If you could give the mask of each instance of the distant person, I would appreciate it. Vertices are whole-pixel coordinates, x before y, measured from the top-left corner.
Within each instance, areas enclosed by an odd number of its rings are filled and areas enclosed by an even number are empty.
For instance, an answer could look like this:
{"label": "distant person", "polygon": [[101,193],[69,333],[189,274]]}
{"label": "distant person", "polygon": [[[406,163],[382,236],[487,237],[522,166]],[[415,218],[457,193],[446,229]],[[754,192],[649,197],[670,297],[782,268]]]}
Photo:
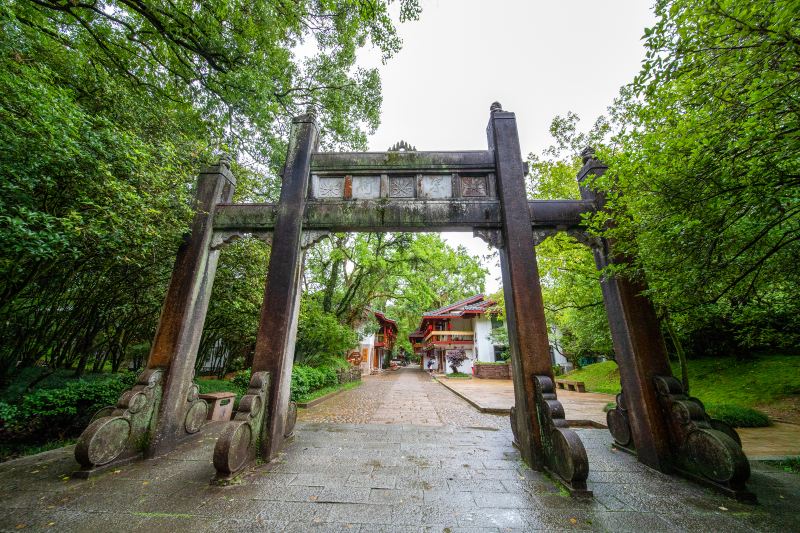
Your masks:
{"label": "distant person", "polygon": [[433,369],[432,369],[434,362],[432,359],[429,359],[427,363],[428,372],[432,374]]}

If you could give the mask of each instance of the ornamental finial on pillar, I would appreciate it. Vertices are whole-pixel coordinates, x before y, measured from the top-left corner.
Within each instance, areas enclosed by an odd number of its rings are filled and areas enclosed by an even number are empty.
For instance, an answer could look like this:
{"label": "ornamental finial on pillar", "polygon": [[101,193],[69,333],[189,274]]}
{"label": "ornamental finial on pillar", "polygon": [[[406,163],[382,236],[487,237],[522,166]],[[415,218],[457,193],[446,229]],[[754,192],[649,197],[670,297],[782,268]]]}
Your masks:
{"label": "ornamental finial on pillar", "polygon": [[493,113],[499,111],[503,111],[502,106],[499,102],[496,101],[491,104],[490,109],[490,113]]}
{"label": "ornamental finial on pillar", "polygon": [[595,149],[591,146],[587,146],[582,150],[580,154],[583,164],[586,164],[590,160],[594,158],[595,154]]}
{"label": "ornamental finial on pillar", "polygon": [[220,156],[219,161],[219,165],[224,167],[229,170],[230,170],[231,166],[231,162],[232,160],[231,155],[227,152],[223,152]]}

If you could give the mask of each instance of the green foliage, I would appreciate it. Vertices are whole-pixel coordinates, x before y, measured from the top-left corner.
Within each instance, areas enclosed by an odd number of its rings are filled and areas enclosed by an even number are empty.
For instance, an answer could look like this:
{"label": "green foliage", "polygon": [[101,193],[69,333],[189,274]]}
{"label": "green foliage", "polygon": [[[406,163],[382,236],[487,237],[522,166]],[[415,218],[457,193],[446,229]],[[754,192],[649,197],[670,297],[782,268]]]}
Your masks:
{"label": "green foliage", "polygon": [[33,455],[75,444],[76,439],[55,439],[42,444],[29,444],[18,442],[8,442],[0,443],[0,462],[28,455]]}
{"label": "green foliage", "polygon": [[[706,404],[715,405],[734,404],[742,407],[751,408],[769,404],[784,397],[800,394],[800,356],[773,355],[760,357],[753,360],[737,361],[730,357],[690,360],[688,365],[691,396],[697,397]],[[570,378],[584,382],[588,391],[615,394],[619,392],[619,371],[615,362],[608,361],[593,364],[567,374]],[[673,363],[672,373],[679,376],[677,363]]]}
{"label": "green foliage", "polygon": [[246,391],[249,387],[250,382],[252,376],[251,369],[246,369],[236,373],[231,381],[235,386],[242,390]]}
{"label": "green foliage", "polygon": [[781,460],[777,460],[763,461],[765,463],[782,469],[787,472],[795,473],[796,474],[800,474],[800,457],[791,457],[786,459]]}
{"label": "green foliage", "polygon": [[[385,0],[356,8],[347,0],[318,3],[303,0],[279,6],[257,0],[245,6],[225,0],[191,3],[56,3],[9,0],[0,5],[0,173],[7,178],[0,183],[0,337],[0,380],[13,369],[28,367],[43,359],[50,367],[101,370],[107,363],[114,371],[152,338],[177,248],[193,214],[190,204],[196,175],[204,163],[213,162],[222,149],[232,154],[237,182],[236,199],[255,201],[276,198],[289,118],[314,105],[318,112],[323,148],[364,148],[367,132],[377,127],[381,100],[378,70],[356,67],[357,49],[372,44],[388,59],[401,45]],[[223,253],[199,360],[221,346],[229,351],[234,365],[241,365],[252,351],[254,302],[263,290],[265,250],[245,241]],[[416,0],[399,1],[400,21],[415,19],[420,12]]]}
{"label": "green foliage", "polygon": [[474,361],[473,364],[476,365],[508,365],[507,361],[486,362],[484,361]]}
{"label": "green foliage", "polygon": [[754,409],[733,404],[705,404],[707,413],[713,418],[721,420],[733,427],[765,427],[771,424],[769,417],[765,414],[759,411]]}
{"label": "green foliage", "polygon": [[301,302],[297,339],[295,349],[295,361],[299,363],[318,365],[332,357],[342,359],[358,340],[356,332],[350,327],[341,323],[333,313],[325,312],[317,300],[312,298],[304,298]]}
{"label": "green foliage", "polygon": [[[581,358],[602,356],[613,358],[614,354],[599,282],[600,274],[596,268],[592,252],[588,247],[563,233],[559,233],[544,240],[536,249],[547,322],[551,325],[550,338],[576,366]],[[575,152],[582,143],[592,142],[604,131],[605,123],[599,122],[590,135],[577,134],[578,116],[569,113],[566,117],[556,117],[551,126],[551,132],[557,143],[539,155],[529,154],[530,175],[529,190],[531,197],[538,199],[577,199],[579,191],[576,176],[581,164]]]}
{"label": "green foliage", "polygon": [[623,92],[611,110],[615,134],[600,155],[609,164],[609,172],[597,185],[606,190],[616,187],[621,194],[608,195],[618,225],[607,234],[617,239],[617,247],[636,256],[637,268],[646,274],[652,298],[658,307],[668,310],[681,336],[705,351],[720,343],[702,341],[709,331],[718,331],[727,352],[746,357],[756,350],[792,350],[800,344],[800,298],[796,289],[800,276],[796,260],[800,252],[800,150],[797,71],[800,66],[796,2],[760,0],[754,2],[662,0],[655,5],[656,24],[645,31],[646,60],[638,77]]}
{"label": "green foliage", "polygon": [[[314,367],[302,364],[295,364],[292,369],[291,388],[291,399],[295,401],[301,398],[307,397],[311,393],[327,387],[333,387],[340,384],[340,376],[341,372],[336,371],[343,368],[337,364],[330,364],[318,367]],[[344,366],[348,366],[346,362]]]}
{"label": "green foliage", "polygon": [[396,349],[412,350],[406,336],[418,326],[421,314],[425,311],[482,291],[486,272],[477,259],[473,257],[463,248],[450,248],[438,234],[339,234],[315,246],[306,254],[307,298],[315,300],[325,313],[332,313],[340,322],[369,335],[376,330],[367,308],[385,310],[388,316],[397,319],[399,329]]}
{"label": "green foliage", "polygon": [[198,378],[194,381],[198,384],[201,394],[206,394],[220,392],[231,392],[236,394],[237,400],[241,398],[246,391],[246,387],[244,388],[232,380],[230,381],[222,379],[210,379]]}
{"label": "green foliage", "polygon": [[134,384],[136,376],[134,373],[107,375],[105,379],[85,380],[72,380],[57,388],[41,388],[27,394],[16,404],[0,403],[0,415],[5,423],[3,429],[7,434],[8,441],[23,439],[32,443],[41,443],[53,438],[61,438],[77,436],[84,428],[95,413],[103,407],[116,405],[119,396]]}
{"label": "green foliage", "polygon": [[[601,117],[588,133],[579,133],[577,116],[555,117],[551,129],[557,144],[540,155],[531,155],[531,195],[540,198],[576,198],[575,171],[581,166],[577,155],[586,145],[597,145],[599,158],[609,166],[607,175],[587,183],[603,192],[615,223],[609,226],[606,212],[586,219],[593,231],[613,239],[615,250],[627,253],[634,261],[631,267],[615,273],[648,280],[648,295],[672,329],[672,340],[683,345],[690,357],[733,355],[743,359],[759,352],[794,351],[800,343],[800,298],[795,288],[800,280],[795,258],[800,254],[800,171],[800,119],[796,104],[800,96],[796,73],[800,65],[795,2],[788,1],[659,0],[655,5],[656,25],[645,30],[646,58],[638,77],[622,89],[607,118]],[[611,355],[609,338],[590,254],[565,238],[546,240],[538,249],[548,320],[562,331],[564,349],[573,360],[581,355]]]}
{"label": "green foliage", "polygon": [[472,375],[471,377],[469,374],[458,372],[453,372],[448,374],[447,375],[446,373],[445,378],[450,379],[471,379]]}
{"label": "green foliage", "polygon": [[585,366],[579,370],[573,370],[565,375],[570,379],[584,382],[587,391],[610,394],[616,394],[620,392],[620,382],[619,371],[617,365],[614,361],[606,361]]}
{"label": "green foliage", "polygon": [[353,381],[344,383],[328,386],[306,394],[302,396],[297,396],[296,401],[301,402],[309,402],[315,399],[337,391],[349,390],[357,387],[361,385],[362,381]]}

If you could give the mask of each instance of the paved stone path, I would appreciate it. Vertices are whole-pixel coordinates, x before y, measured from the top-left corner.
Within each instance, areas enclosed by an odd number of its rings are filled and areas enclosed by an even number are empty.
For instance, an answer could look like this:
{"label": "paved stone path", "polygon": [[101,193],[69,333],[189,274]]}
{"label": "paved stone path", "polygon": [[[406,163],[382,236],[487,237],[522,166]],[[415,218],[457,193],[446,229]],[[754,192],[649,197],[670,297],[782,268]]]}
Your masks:
{"label": "paved stone path", "polygon": [[[487,379],[449,379],[445,377],[440,377],[439,382],[462,396],[479,409],[490,412],[503,412],[508,413],[515,402],[513,384],[511,380]],[[606,416],[604,409],[607,403],[616,401],[614,395],[591,393],[581,393],[564,390],[558,390],[557,395],[565,410],[567,421],[584,422],[588,421],[600,427],[606,427]]]}
{"label": "paved stone path", "polygon": [[[204,532],[236,531],[439,532],[596,530],[600,531],[800,531],[800,476],[757,465],[750,484],[761,502],[758,506],[740,504],[694,484],[649,470],[627,454],[612,451],[607,430],[583,429],[578,431],[588,451],[591,471],[588,483],[596,497],[579,501],[565,496],[546,476],[521,465],[518,452],[510,445],[511,436],[505,417],[479,414],[490,419],[456,418],[472,407],[436,383],[425,381],[424,376],[399,373],[368,381],[360,394],[376,399],[370,389],[384,390],[370,416],[377,416],[383,403],[396,401],[398,382],[427,396],[443,426],[298,422],[295,437],[276,461],[250,470],[237,485],[222,488],[208,484],[214,472],[210,457],[221,424],[210,423],[193,439],[166,456],[130,464],[87,481],[70,479],[68,475],[76,466],[69,447],[0,464],[0,531],[181,531]],[[477,420],[494,420],[496,427],[473,423]]]}
{"label": "paved stone path", "polygon": [[432,379],[427,372],[420,371],[417,366],[365,377],[361,386],[344,392],[312,408],[299,410],[298,420],[310,422],[345,423],[410,424],[432,426],[443,426],[447,425],[510,429],[507,415],[481,413],[466,401],[452,393]]}

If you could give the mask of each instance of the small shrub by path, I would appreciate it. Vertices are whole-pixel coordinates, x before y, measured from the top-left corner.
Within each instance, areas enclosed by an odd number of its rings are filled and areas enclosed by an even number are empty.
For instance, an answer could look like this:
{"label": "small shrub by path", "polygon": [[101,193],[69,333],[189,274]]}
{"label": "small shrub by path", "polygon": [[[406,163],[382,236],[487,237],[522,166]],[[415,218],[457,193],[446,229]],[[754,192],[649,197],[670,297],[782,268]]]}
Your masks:
{"label": "small shrub by path", "polygon": [[707,412],[711,417],[724,421],[733,427],[765,427],[771,425],[770,419],[766,414],[754,409],[734,404],[704,404]]}
{"label": "small shrub by path", "polygon": [[362,381],[355,381],[326,387],[309,393],[303,396],[299,396],[296,401],[299,403],[307,403],[326,395],[336,392],[348,390],[355,388],[361,385]]}

